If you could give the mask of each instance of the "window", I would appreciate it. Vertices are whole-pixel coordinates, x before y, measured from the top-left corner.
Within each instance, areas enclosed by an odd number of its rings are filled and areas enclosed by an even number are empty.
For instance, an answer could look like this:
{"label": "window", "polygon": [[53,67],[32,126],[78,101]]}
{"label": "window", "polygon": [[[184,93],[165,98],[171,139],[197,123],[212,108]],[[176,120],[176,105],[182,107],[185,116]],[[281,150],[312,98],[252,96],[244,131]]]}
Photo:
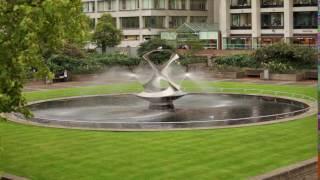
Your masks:
{"label": "window", "polygon": [[251,8],[251,0],[231,0],[231,4],[230,8],[233,9],[238,9]]}
{"label": "window", "polygon": [[125,37],[124,35],[122,39],[125,41],[136,41],[140,39],[140,36],[138,35],[125,35]]}
{"label": "window", "polygon": [[165,17],[163,16],[146,16],[148,17],[143,17],[144,19],[144,28],[164,28]]}
{"label": "window", "polygon": [[190,18],[190,22],[193,23],[207,23],[207,16],[191,16]]}
{"label": "window", "polygon": [[294,28],[297,29],[316,29],[317,27],[317,12],[294,12]]}
{"label": "window", "polygon": [[94,30],[92,29],[94,29],[96,25],[95,18],[90,18],[89,21],[89,25],[90,29]]}
{"label": "window", "polygon": [[143,40],[147,41],[153,39],[158,39],[161,37],[158,35],[144,35],[143,38]]}
{"label": "window", "polygon": [[139,23],[139,17],[121,17],[120,20],[121,24],[121,28],[124,29],[138,29],[140,28]]}
{"label": "window", "polygon": [[101,0],[103,1],[98,1],[98,12],[111,11],[112,11],[116,8],[114,7],[115,5],[115,1],[113,0]]}
{"label": "window", "polygon": [[284,5],[284,4],[283,0],[261,0],[261,7],[264,8],[279,7],[283,7]]}
{"label": "window", "polygon": [[207,0],[190,0],[190,9],[193,10],[198,10],[202,11],[207,10]]}
{"label": "window", "polygon": [[294,5],[295,7],[310,6],[317,6],[318,4],[317,0],[294,0]]}
{"label": "window", "polygon": [[169,19],[169,27],[172,28],[176,28],[180,26],[186,22],[187,18],[188,17],[182,16],[171,16]]}
{"label": "window", "polygon": [[139,9],[139,0],[120,0],[120,10],[134,10]]}
{"label": "window", "polygon": [[185,10],[186,8],[186,0],[169,0],[169,9],[175,10],[173,9],[181,10]]}
{"label": "window", "polygon": [[244,13],[242,14],[231,14],[231,29],[251,29],[251,13]]}
{"label": "window", "polygon": [[87,13],[91,13],[95,11],[95,2],[93,1],[89,1],[87,2],[83,2],[83,12]]}
{"label": "window", "polygon": [[165,9],[165,0],[143,0],[143,9]]}
{"label": "window", "polygon": [[283,29],[284,23],[283,13],[262,13],[261,18],[261,25],[262,29]]}

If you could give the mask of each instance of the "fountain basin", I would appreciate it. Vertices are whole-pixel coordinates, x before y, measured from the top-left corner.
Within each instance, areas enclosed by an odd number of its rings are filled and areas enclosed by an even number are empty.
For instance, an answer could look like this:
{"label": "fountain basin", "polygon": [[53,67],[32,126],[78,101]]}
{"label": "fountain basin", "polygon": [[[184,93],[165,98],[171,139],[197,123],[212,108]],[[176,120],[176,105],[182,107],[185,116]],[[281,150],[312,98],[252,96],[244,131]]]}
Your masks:
{"label": "fountain basin", "polygon": [[229,94],[199,93],[190,93],[173,102],[175,109],[165,110],[153,109],[149,109],[149,100],[144,100],[134,94],[125,94],[96,96],[78,97],[52,100],[34,103],[29,105],[35,116],[30,119],[25,119],[19,118],[19,122],[31,122],[40,125],[69,128],[103,129],[114,130],[159,130],[205,128],[228,127],[255,123],[274,122],[280,121],[283,119],[300,115],[310,110],[310,106],[303,102],[278,97],[274,97],[253,95]]}

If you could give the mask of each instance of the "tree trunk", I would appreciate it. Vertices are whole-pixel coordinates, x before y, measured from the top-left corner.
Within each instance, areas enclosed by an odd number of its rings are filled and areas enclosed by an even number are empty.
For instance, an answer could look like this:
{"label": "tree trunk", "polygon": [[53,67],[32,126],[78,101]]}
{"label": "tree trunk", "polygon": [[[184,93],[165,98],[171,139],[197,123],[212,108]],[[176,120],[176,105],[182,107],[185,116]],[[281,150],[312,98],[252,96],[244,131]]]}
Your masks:
{"label": "tree trunk", "polygon": [[101,50],[104,55],[106,52],[106,48],[108,47],[104,44],[101,45]]}

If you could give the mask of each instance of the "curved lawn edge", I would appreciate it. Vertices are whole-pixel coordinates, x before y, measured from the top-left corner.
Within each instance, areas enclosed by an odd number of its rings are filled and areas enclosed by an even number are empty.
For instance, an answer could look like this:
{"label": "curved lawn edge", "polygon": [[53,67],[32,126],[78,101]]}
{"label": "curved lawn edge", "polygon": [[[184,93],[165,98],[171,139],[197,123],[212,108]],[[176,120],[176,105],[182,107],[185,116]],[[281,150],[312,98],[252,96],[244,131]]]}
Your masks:
{"label": "curved lawn edge", "polygon": [[[33,179],[93,179],[124,179],[183,179],[187,177],[191,179],[245,179],[315,157],[317,154],[316,115],[298,120],[276,124],[241,128],[193,131],[167,132],[126,132],[120,133],[55,129],[21,125],[10,122],[0,121],[0,146],[5,147],[1,154],[0,169],[4,171]],[[302,92],[315,98],[316,90],[312,87],[300,87],[294,90],[293,86],[260,85],[237,83],[218,83],[220,86],[251,86],[286,90],[297,93]],[[50,90],[50,97],[58,95],[76,94],[80,92],[71,93],[65,90]],[[98,91],[93,87],[85,87],[81,93],[90,93]],[[45,95],[29,94],[28,100]],[[98,90],[103,94],[106,90]],[[107,86],[103,86],[99,88],[103,89]]]}

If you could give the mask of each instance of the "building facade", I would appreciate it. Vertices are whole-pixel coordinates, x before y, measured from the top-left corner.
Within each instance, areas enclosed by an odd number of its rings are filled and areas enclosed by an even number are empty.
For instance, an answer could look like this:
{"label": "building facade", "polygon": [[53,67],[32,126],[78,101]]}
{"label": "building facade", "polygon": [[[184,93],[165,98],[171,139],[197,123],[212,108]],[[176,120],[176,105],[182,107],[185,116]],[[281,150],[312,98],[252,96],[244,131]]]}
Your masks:
{"label": "building facade", "polygon": [[91,18],[93,27],[96,24],[100,16],[105,13],[109,13],[114,17],[116,26],[123,31],[124,36],[120,47],[136,47],[141,43],[154,37],[160,37],[160,33],[166,31],[174,30],[185,23],[200,23],[219,24],[220,33],[218,43],[221,44],[220,48],[225,49],[252,49],[279,42],[285,42],[309,46],[315,46],[317,38],[317,20],[318,4],[317,0],[83,0],[83,8],[85,13]]}
{"label": "building facade", "polygon": [[317,15],[318,9],[317,0],[220,0],[220,18],[220,30],[222,35],[223,47],[225,49],[248,49],[260,47],[279,42],[284,42],[314,47],[316,45],[317,31]]}
{"label": "building facade", "polygon": [[154,37],[160,37],[160,32],[170,29],[175,29],[186,22],[194,22],[213,23],[219,19],[214,19],[214,13],[218,14],[220,12],[214,12],[214,1],[210,0],[83,0],[83,11],[91,18],[93,26],[96,24],[100,16],[105,13],[109,13],[114,17],[117,28],[122,29],[124,35],[120,47],[136,47],[141,43]]}

